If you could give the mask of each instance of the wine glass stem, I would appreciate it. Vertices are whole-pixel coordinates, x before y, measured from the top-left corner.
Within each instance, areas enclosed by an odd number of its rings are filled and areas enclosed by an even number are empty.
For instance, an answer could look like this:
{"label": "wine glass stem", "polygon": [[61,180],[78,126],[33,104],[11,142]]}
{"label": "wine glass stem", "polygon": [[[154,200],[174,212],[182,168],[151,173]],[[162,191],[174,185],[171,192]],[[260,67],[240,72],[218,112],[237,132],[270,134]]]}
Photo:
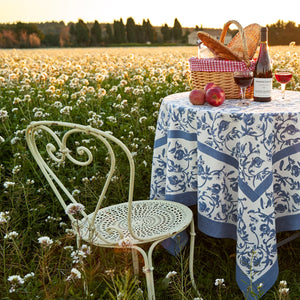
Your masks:
{"label": "wine glass stem", "polygon": [[285,99],[285,88],[286,84],[281,84],[281,87],[282,99]]}
{"label": "wine glass stem", "polygon": [[244,87],[242,89],[241,87],[241,92],[242,100],[241,98],[242,102],[246,99],[245,98],[246,88]]}

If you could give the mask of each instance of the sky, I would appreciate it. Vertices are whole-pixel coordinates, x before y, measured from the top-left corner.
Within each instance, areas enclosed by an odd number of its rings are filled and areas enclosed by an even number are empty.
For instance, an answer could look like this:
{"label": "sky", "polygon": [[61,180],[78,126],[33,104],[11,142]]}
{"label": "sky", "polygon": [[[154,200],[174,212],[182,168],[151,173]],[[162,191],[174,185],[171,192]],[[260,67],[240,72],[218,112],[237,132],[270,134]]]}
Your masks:
{"label": "sky", "polygon": [[211,28],[222,28],[225,23],[229,20],[236,20],[244,27],[253,23],[257,23],[262,26],[275,23],[280,19],[285,22],[292,21],[300,25],[300,4],[299,0],[288,0],[285,5],[282,1],[268,0],[199,0],[149,0],[145,1],[141,0],[62,0],[0,0],[0,23],[31,22],[64,21],[66,24],[71,21],[76,23],[80,18],[85,22],[93,22],[96,20],[100,23],[113,23],[113,21],[122,18],[125,25],[128,17],[132,17],[136,24],[142,24],[143,19],[149,19],[153,26],[161,26],[166,23],[169,27],[174,25],[174,19],[177,18],[182,27],[195,27],[196,25]]}

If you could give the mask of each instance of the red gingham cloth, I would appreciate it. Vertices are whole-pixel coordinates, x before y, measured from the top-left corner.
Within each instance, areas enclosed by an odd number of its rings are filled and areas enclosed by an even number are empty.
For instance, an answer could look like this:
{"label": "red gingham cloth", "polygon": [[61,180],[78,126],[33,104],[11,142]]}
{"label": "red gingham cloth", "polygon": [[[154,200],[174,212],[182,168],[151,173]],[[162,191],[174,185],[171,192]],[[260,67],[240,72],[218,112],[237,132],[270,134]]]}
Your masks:
{"label": "red gingham cloth", "polygon": [[210,58],[202,58],[200,59],[196,57],[191,57],[189,60],[190,67],[191,71],[213,72],[231,72],[238,71],[249,70],[253,71],[255,67],[255,61],[251,61],[249,68],[247,66],[244,61],[240,62],[240,61],[225,60]]}

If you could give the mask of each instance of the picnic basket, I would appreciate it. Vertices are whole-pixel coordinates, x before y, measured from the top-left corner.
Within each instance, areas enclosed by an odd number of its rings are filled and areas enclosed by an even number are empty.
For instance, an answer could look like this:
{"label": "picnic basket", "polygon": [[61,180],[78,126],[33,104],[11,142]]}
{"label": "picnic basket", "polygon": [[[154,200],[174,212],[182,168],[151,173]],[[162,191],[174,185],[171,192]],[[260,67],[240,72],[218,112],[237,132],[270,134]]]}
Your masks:
{"label": "picnic basket", "polygon": [[[235,84],[233,76],[234,71],[245,70],[254,70],[255,66],[255,61],[252,59],[256,51],[260,38],[260,26],[257,24],[251,24],[244,29],[237,21],[232,20],[227,22],[224,26],[221,34],[220,41],[212,37],[208,33],[202,32],[198,32],[198,36],[206,47],[214,54],[214,58],[201,58],[193,57],[189,59],[191,74],[191,84],[194,89],[204,89],[205,85],[210,82],[213,82],[219,86],[224,90],[226,99],[240,99],[240,88]],[[228,29],[231,24],[235,24],[239,31],[229,43],[226,47],[224,44],[225,37]],[[253,95],[253,85],[247,89],[246,98],[251,98]]]}

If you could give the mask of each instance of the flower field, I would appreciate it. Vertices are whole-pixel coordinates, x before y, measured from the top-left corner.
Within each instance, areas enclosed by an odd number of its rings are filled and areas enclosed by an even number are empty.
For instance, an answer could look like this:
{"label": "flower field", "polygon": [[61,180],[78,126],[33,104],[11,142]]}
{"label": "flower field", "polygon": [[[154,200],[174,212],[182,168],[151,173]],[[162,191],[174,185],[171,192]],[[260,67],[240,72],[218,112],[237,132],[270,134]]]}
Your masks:
{"label": "flower field", "polygon": [[[188,58],[197,55],[197,47],[163,47],[123,48],[50,49],[26,50],[0,50],[0,246],[0,299],[84,299],[82,273],[78,267],[78,256],[83,256],[86,266],[84,275],[88,282],[89,294],[88,299],[146,299],[146,289],[143,275],[138,280],[131,275],[130,253],[94,249],[87,245],[78,252],[75,247],[76,242],[69,230],[70,226],[64,212],[41,176],[25,143],[24,129],[33,120],[54,120],[85,124],[111,132],[125,143],[133,154],[136,165],[135,199],[149,199],[152,152],[156,123],[161,101],[166,95],[190,90]],[[196,282],[204,299],[241,299],[242,295],[235,282],[234,240],[219,241],[197,233],[195,272]],[[195,299],[187,275],[185,257],[173,258],[161,248],[154,256],[156,263],[155,277],[162,278],[175,269],[171,283],[157,285],[158,300],[170,295],[175,299]],[[283,271],[278,280],[286,280],[290,290],[285,296],[275,287],[265,295],[265,299],[300,299],[299,242],[296,241],[283,247],[279,253]],[[287,89],[300,91],[300,46],[288,47],[270,47],[270,53],[274,69],[279,66],[290,66],[294,72],[292,82],[287,85]],[[89,203],[96,199],[99,188],[97,182],[102,175],[90,169],[83,175],[66,168],[69,182],[80,197],[80,184],[84,183],[90,192],[85,201]],[[121,183],[111,192],[109,204],[120,202],[126,188]],[[225,287],[214,286],[215,278],[225,278]],[[126,181],[126,174],[122,176],[122,166],[118,166],[121,180]],[[279,84],[274,80],[274,88],[279,88]]]}

